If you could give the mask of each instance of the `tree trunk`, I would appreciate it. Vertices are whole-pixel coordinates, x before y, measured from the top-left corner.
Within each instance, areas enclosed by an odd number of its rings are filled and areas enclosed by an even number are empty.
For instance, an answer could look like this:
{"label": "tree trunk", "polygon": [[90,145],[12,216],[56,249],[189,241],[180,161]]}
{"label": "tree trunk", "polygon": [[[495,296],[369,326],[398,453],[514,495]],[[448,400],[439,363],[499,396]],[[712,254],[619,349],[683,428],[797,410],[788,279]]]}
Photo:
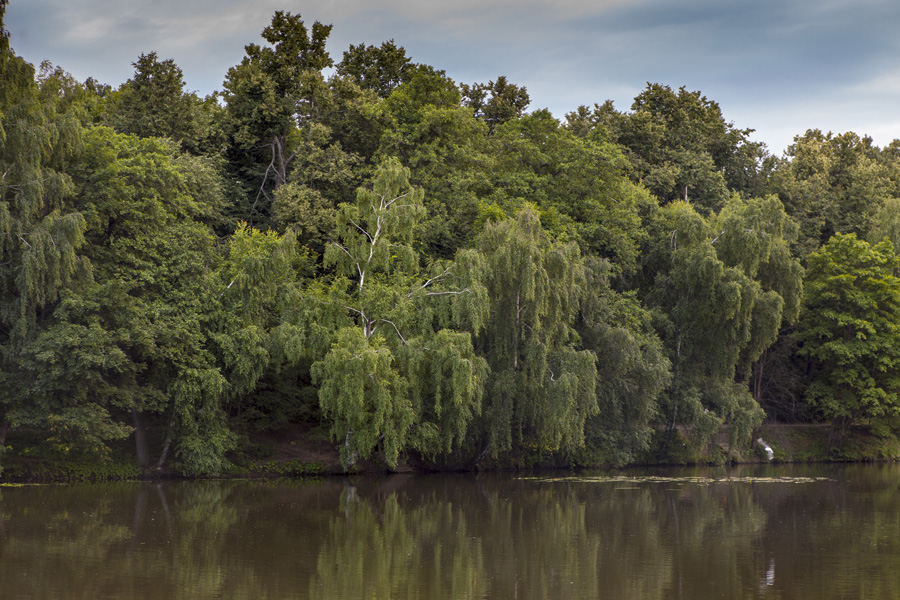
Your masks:
{"label": "tree trunk", "polygon": [[760,405],[763,385],[765,366],[765,361],[768,353],[768,349],[765,349],[759,359],[753,364],[751,372],[751,391],[754,399]]}
{"label": "tree trunk", "polygon": [[852,423],[852,419],[847,416],[837,416],[833,418],[828,440],[828,448],[829,454],[841,446],[848,432],[849,428]]}
{"label": "tree trunk", "polygon": [[[673,405],[670,418],[668,420],[664,434],[662,443],[659,450],[659,458],[665,458],[672,435],[677,422],[678,402],[681,399],[675,399]],[[672,385],[670,389],[676,389],[679,382],[681,338],[679,330],[676,334],[675,355],[672,366]]]}
{"label": "tree trunk", "polygon": [[517,290],[516,299],[516,311],[514,331],[513,354],[513,370],[514,372],[518,370],[518,364],[519,340],[521,317],[520,296],[520,292]]}
{"label": "tree trunk", "polygon": [[136,409],[132,409],[132,417],[134,430],[135,446],[138,464],[144,469],[148,468],[150,464],[150,457],[146,437],[146,432],[144,420],[140,412]]}
{"label": "tree trunk", "polygon": [[156,470],[160,470],[166,461],[168,452],[170,448],[172,441],[173,430],[175,425],[175,416],[173,415],[169,423],[167,430],[167,436],[165,441],[159,458],[154,468]]}
{"label": "tree trunk", "polygon": [[677,420],[677,403],[673,408],[670,419],[668,420],[664,434],[662,443],[659,450],[659,456],[662,460],[666,457],[667,451]]}
{"label": "tree trunk", "polygon": [[273,157],[272,161],[275,171],[275,189],[287,182],[288,167],[295,157],[295,154],[287,155],[287,135],[279,135],[274,138],[272,144],[272,151]]}
{"label": "tree trunk", "polygon": [[483,460],[488,453],[490,446],[490,442],[485,442],[483,447],[477,456],[472,463],[471,467],[474,468]]}
{"label": "tree trunk", "polygon": [[11,423],[5,419],[0,424],[0,447],[5,446],[7,435],[11,427]]}

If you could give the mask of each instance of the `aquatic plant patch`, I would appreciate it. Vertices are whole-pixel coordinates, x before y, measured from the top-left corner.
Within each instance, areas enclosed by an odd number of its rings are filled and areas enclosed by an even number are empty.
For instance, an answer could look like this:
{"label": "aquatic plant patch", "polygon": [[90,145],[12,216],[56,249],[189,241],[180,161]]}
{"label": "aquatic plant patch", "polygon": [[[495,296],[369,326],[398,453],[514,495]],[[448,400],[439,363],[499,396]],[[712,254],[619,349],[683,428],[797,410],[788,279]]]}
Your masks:
{"label": "aquatic plant patch", "polygon": [[615,484],[626,483],[692,483],[704,485],[723,483],[729,484],[740,483],[762,484],[767,483],[811,483],[835,480],[825,477],[794,477],[788,476],[766,477],[744,476],[713,477],[693,476],[623,476],[586,476],[548,477],[523,477],[518,479],[533,481],[539,483],[611,483]]}

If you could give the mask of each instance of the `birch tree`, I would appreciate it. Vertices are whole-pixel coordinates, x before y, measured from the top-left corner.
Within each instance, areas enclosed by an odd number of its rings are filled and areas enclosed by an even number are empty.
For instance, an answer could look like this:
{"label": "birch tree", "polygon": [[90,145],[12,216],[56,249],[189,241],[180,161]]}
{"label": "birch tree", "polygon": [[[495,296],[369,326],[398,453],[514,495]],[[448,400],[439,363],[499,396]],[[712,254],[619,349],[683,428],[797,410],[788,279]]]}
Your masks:
{"label": "birch tree", "polygon": [[448,451],[464,437],[469,422],[480,410],[481,389],[485,368],[483,360],[475,356],[469,336],[444,329],[450,323],[452,310],[441,310],[439,303],[452,304],[457,295],[479,295],[477,290],[456,288],[461,277],[454,263],[433,263],[423,275],[419,266],[420,257],[413,245],[417,227],[424,214],[422,191],[409,185],[408,171],[394,158],[380,165],[370,188],[360,188],[355,203],[339,206],[336,235],[325,251],[325,265],[335,269],[335,278],[326,292],[306,300],[319,312],[323,303],[342,314],[331,334],[331,346],[312,366],[312,378],[320,386],[319,399],[324,416],[330,420],[332,435],[341,442],[341,460],[347,466],[380,450],[389,466],[396,465],[401,451],[409,448],[428,453]]}

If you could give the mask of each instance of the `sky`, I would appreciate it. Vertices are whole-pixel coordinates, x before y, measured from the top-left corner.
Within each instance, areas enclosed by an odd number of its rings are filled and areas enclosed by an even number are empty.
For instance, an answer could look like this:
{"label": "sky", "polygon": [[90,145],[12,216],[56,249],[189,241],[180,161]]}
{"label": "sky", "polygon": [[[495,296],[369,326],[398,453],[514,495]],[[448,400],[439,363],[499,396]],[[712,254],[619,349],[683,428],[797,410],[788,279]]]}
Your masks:
{"label": "sky", "polygon": [[350,44],[378,45],[392,38],[413,61],[445,70],[457,83],[485,83],[500,76],[528,89],[532,109],[547,108],[560,120],[577,107],[612,100],[619,111],[629,111],[633,98],[651,82],[700,92],[721,107],[725,119],[741,129],[754,128],[751,139],[766,143],[771,153],[779,156],[797,135],[815,127],[825,132],[867,134],[881,147],[900,137],[900,6],[895,0],[291,0],[11,0],[5,18],[14,52],[36,65],[47,59],[82,81],[89,77],[116,87],[134,75],[133,64],[141,54],[156,51],[160,60],[171,59],[182,69],[188,90],[204,95],[220,89],[228,69],[241,61],[247,43],[264,43],[259,35],[277,9],[301,15],[308,26],[315,21],[333,25],[327,48],[337,62]]}

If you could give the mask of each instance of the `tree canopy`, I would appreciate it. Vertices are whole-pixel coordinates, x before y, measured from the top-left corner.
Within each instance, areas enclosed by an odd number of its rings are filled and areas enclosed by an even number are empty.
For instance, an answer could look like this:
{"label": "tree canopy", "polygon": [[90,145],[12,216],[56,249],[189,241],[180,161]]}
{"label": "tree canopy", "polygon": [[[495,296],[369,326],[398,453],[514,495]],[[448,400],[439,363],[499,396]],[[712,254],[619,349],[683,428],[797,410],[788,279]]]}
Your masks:
{"label": "tree canopy", "polygon": [[0,0],[0,450],[10,435],[33,434],[55,456],[109,460],[126,451],[146,470],[169,468],[191,476],[233,473],[245,468],[262,435],[286,429],[333,441],[347,470],[369,460],[394,470],[405,461],[431,468],[619,464],[665,456],[679,435],[704,443],[727,428],[733,449],[744,447],[765,417],[832,421],[837,445],[851,423],[864,423],[887,435],[900,432],[897,325],[900,307],[900,140],[880,149],[865,135],[808,130],[780,157],[772,156],[701,92],[649,82],[625,113],[608,101],[580,106],[561,121],[546,109],[529,110],[529,91],[501,75],[485,83],[459,84],[438,66],[416,63],[396,41],[350,46],[337,63],[326,47],[332,27],[280,10],[224,77],[222,92],[202,99],[186,89],[180,66],[150,50],[134,59],[134,76],[115,88],[90,79],[82,83],[49,62],[36,68],[14,54],[2,22],[7,2]]}

